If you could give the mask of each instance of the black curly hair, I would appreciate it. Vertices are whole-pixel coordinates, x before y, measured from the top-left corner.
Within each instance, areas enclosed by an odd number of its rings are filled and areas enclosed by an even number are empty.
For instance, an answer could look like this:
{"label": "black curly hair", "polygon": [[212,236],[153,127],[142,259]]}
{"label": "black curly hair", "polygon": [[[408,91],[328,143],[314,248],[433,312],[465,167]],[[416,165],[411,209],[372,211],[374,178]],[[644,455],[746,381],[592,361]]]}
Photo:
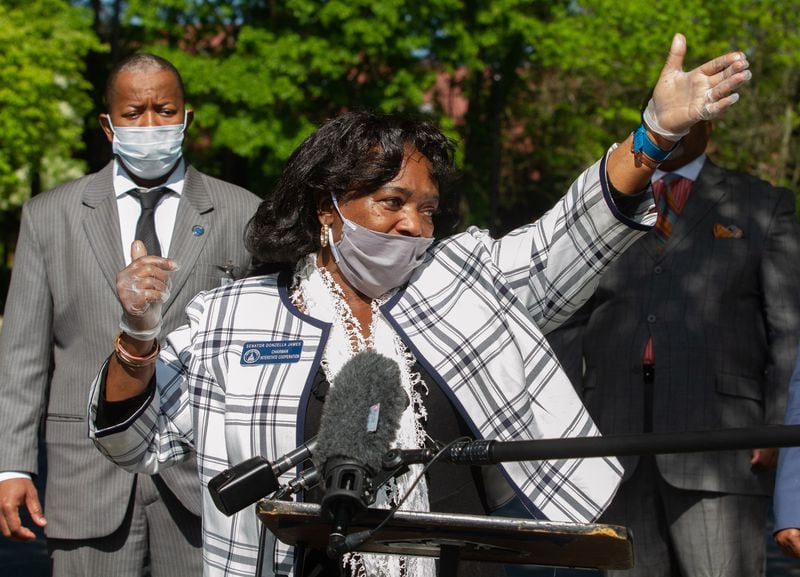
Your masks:
{"label": "black curly hair", "polygon": [[253,256],[255,264],[250,274],[266,274],[294,267],[300,258],[320,248],[320,223],[316,214],[319,200],[332,194],[339,200],[370,194],[395,178],[400,170],[406,146],[410,146],[423,154],[431,163],[431,177],[439,188],[441,206],[449,205],[446,198],[456,173],[454,167],[454,143],[437,128],[429,123],[411,118],[360,111],[342,113],[324,124],[302,142],[289,159],[271,196],[262,202],[247,226],[245,237],[246,246]]}

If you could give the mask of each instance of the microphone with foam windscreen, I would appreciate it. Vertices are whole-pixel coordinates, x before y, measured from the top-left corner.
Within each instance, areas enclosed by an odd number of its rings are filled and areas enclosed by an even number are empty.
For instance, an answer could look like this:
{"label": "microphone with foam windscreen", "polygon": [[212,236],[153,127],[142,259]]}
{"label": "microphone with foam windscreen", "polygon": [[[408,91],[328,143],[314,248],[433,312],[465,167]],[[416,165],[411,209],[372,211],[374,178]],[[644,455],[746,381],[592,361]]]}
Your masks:
{"label": "microphone with foam windscreen", "polygon": [[401,385],[399,368],[393,360],[372,351],[365,351],[356,354],[345,364],[335,378],[324,405],[317,437],[318,441],[312,459],[318,470],[322,471],[324,494],[320,504],[323,519],[333,522],[327,551],[329,556],[336,557],[346,552],[345,533],[350,522],[366,509],[374,499],[373,479],[380,472],[384,454],[389,450],[399,428],[401,416],[408,403],[408,397]]}

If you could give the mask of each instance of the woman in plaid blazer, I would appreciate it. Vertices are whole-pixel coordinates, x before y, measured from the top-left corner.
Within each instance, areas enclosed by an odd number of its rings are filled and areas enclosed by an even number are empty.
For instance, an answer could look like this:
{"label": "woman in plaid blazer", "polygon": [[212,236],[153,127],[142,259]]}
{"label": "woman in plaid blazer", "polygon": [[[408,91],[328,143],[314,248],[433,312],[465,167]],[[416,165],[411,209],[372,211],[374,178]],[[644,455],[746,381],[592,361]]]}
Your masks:
{"label": "woman in plaid blazer", "polygon": [[[544,338],[589,297],[607,265],[651,227],[651,195],[642,194],[657,163],[692,124],[733,104],[735,88],[750,77],[744,54],[731,52],[689,72],[681,71],[685,40],[677,34],[644,125],[577,178],[565,195],[544,217],[497,240],[476,228],[433,242],[433,219],[447,193],[452,173],[452,143],[438,130],[424,123],[365,113],[348,113],[330,121],[306,139],[293,154],[272,197],[262,203],[248,228],[247,244],[260,263],[259,274],[197,296],[187,308],[189,324],[170,334],[163,351],[157,350],[158,304],[167,288],[172,261],[148,255],[134,243],[132,264],[118,275],[117,288],[123,307],[123,333],[94,384],[90,408],[90,432],[100,450],[122,467],[152,474],[196,451],[202,485],[230,466],[258,455],[274,461],[313,435],[315,406],[343,364],[360,350],[375,350],[396,361],[409,402],[395,441],[404,448],[424,445],[431,428],[468,432],[475,438],[506,440],[598,435],[597,431]],[[505,484],[537,518],[581,522],[594,521],[614,495],[621,471],[615,458],[506,463],[497,467]],[[258,522],[251,508],[228,517],[216,510],[206,490],[203,510],[206,575],[253,575],[258,551]],[[356,574],[435,574],[431,562],[348,553],[342,562]],[[411,498],[412,509],[428,509],[451,481],[437,482],[431,476]],[[297,571],[293,549],[278,545],[269,568],[278,576]],[[474,477],[458,491],[485,500],[481,480]],[[401,478],[385,506],[401,497],[408,484]]]}

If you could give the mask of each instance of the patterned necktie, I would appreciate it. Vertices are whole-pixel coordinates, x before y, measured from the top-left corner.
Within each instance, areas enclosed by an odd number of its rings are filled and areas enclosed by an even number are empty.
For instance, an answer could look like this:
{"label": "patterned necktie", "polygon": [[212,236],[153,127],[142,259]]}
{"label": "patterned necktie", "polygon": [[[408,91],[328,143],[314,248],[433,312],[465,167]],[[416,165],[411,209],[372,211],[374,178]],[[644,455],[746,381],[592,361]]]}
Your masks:
{"label": "patterned necktie", "polygon": [[[668,173],[659,180],[652,183],[653,192],[658,214],[654,230],[655,237],[658,242],[657,251],[662,252],[667,241],[672,232],[674,223],[686,204],[692,186],[694,181],[673,173]],[[647,341],[643,355],[643,366],[654,366],[655,360],[652,337]]]}
{"label": "patterned necktie", "polygon": [[652,184],[658,214],[654,229],[655,235],[661,249],[665,245],[673,230],[674,223],[685,205],[693,181],[675,174],[670,173]]}
{"label": "patterned necktie", "polygon": [[135,198],[140,202],[142,209],[137,224],[135,234],[135,239],[143,242],[146,248],[148,255],[162,256],[160,243],[156,233],[154,215],[155,217],[155,209],[163,196],[169,192],[169,189],[162,187],[151,189],[135,189],[132,193]]}

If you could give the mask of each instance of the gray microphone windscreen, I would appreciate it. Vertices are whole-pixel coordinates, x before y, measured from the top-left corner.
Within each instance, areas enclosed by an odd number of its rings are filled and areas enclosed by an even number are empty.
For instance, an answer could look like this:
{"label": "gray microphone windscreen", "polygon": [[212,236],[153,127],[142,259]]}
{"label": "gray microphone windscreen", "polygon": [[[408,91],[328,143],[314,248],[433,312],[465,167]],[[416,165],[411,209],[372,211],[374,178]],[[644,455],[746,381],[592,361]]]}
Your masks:
{"label": "gray microphone windscreen", "polygon": [[322,470],[329,459],[334,458],[352,459],[364,465],[374,475],[380,470],[384,454],[389,450],[399,428],[400,418],[408,403],[408,397],[401,385],[399,368],[396,362],[381,354],[371,351],[362,351],[345,363],[335,378],[324,404],[317,436],[318,443],[313,455],[314,464]]}

